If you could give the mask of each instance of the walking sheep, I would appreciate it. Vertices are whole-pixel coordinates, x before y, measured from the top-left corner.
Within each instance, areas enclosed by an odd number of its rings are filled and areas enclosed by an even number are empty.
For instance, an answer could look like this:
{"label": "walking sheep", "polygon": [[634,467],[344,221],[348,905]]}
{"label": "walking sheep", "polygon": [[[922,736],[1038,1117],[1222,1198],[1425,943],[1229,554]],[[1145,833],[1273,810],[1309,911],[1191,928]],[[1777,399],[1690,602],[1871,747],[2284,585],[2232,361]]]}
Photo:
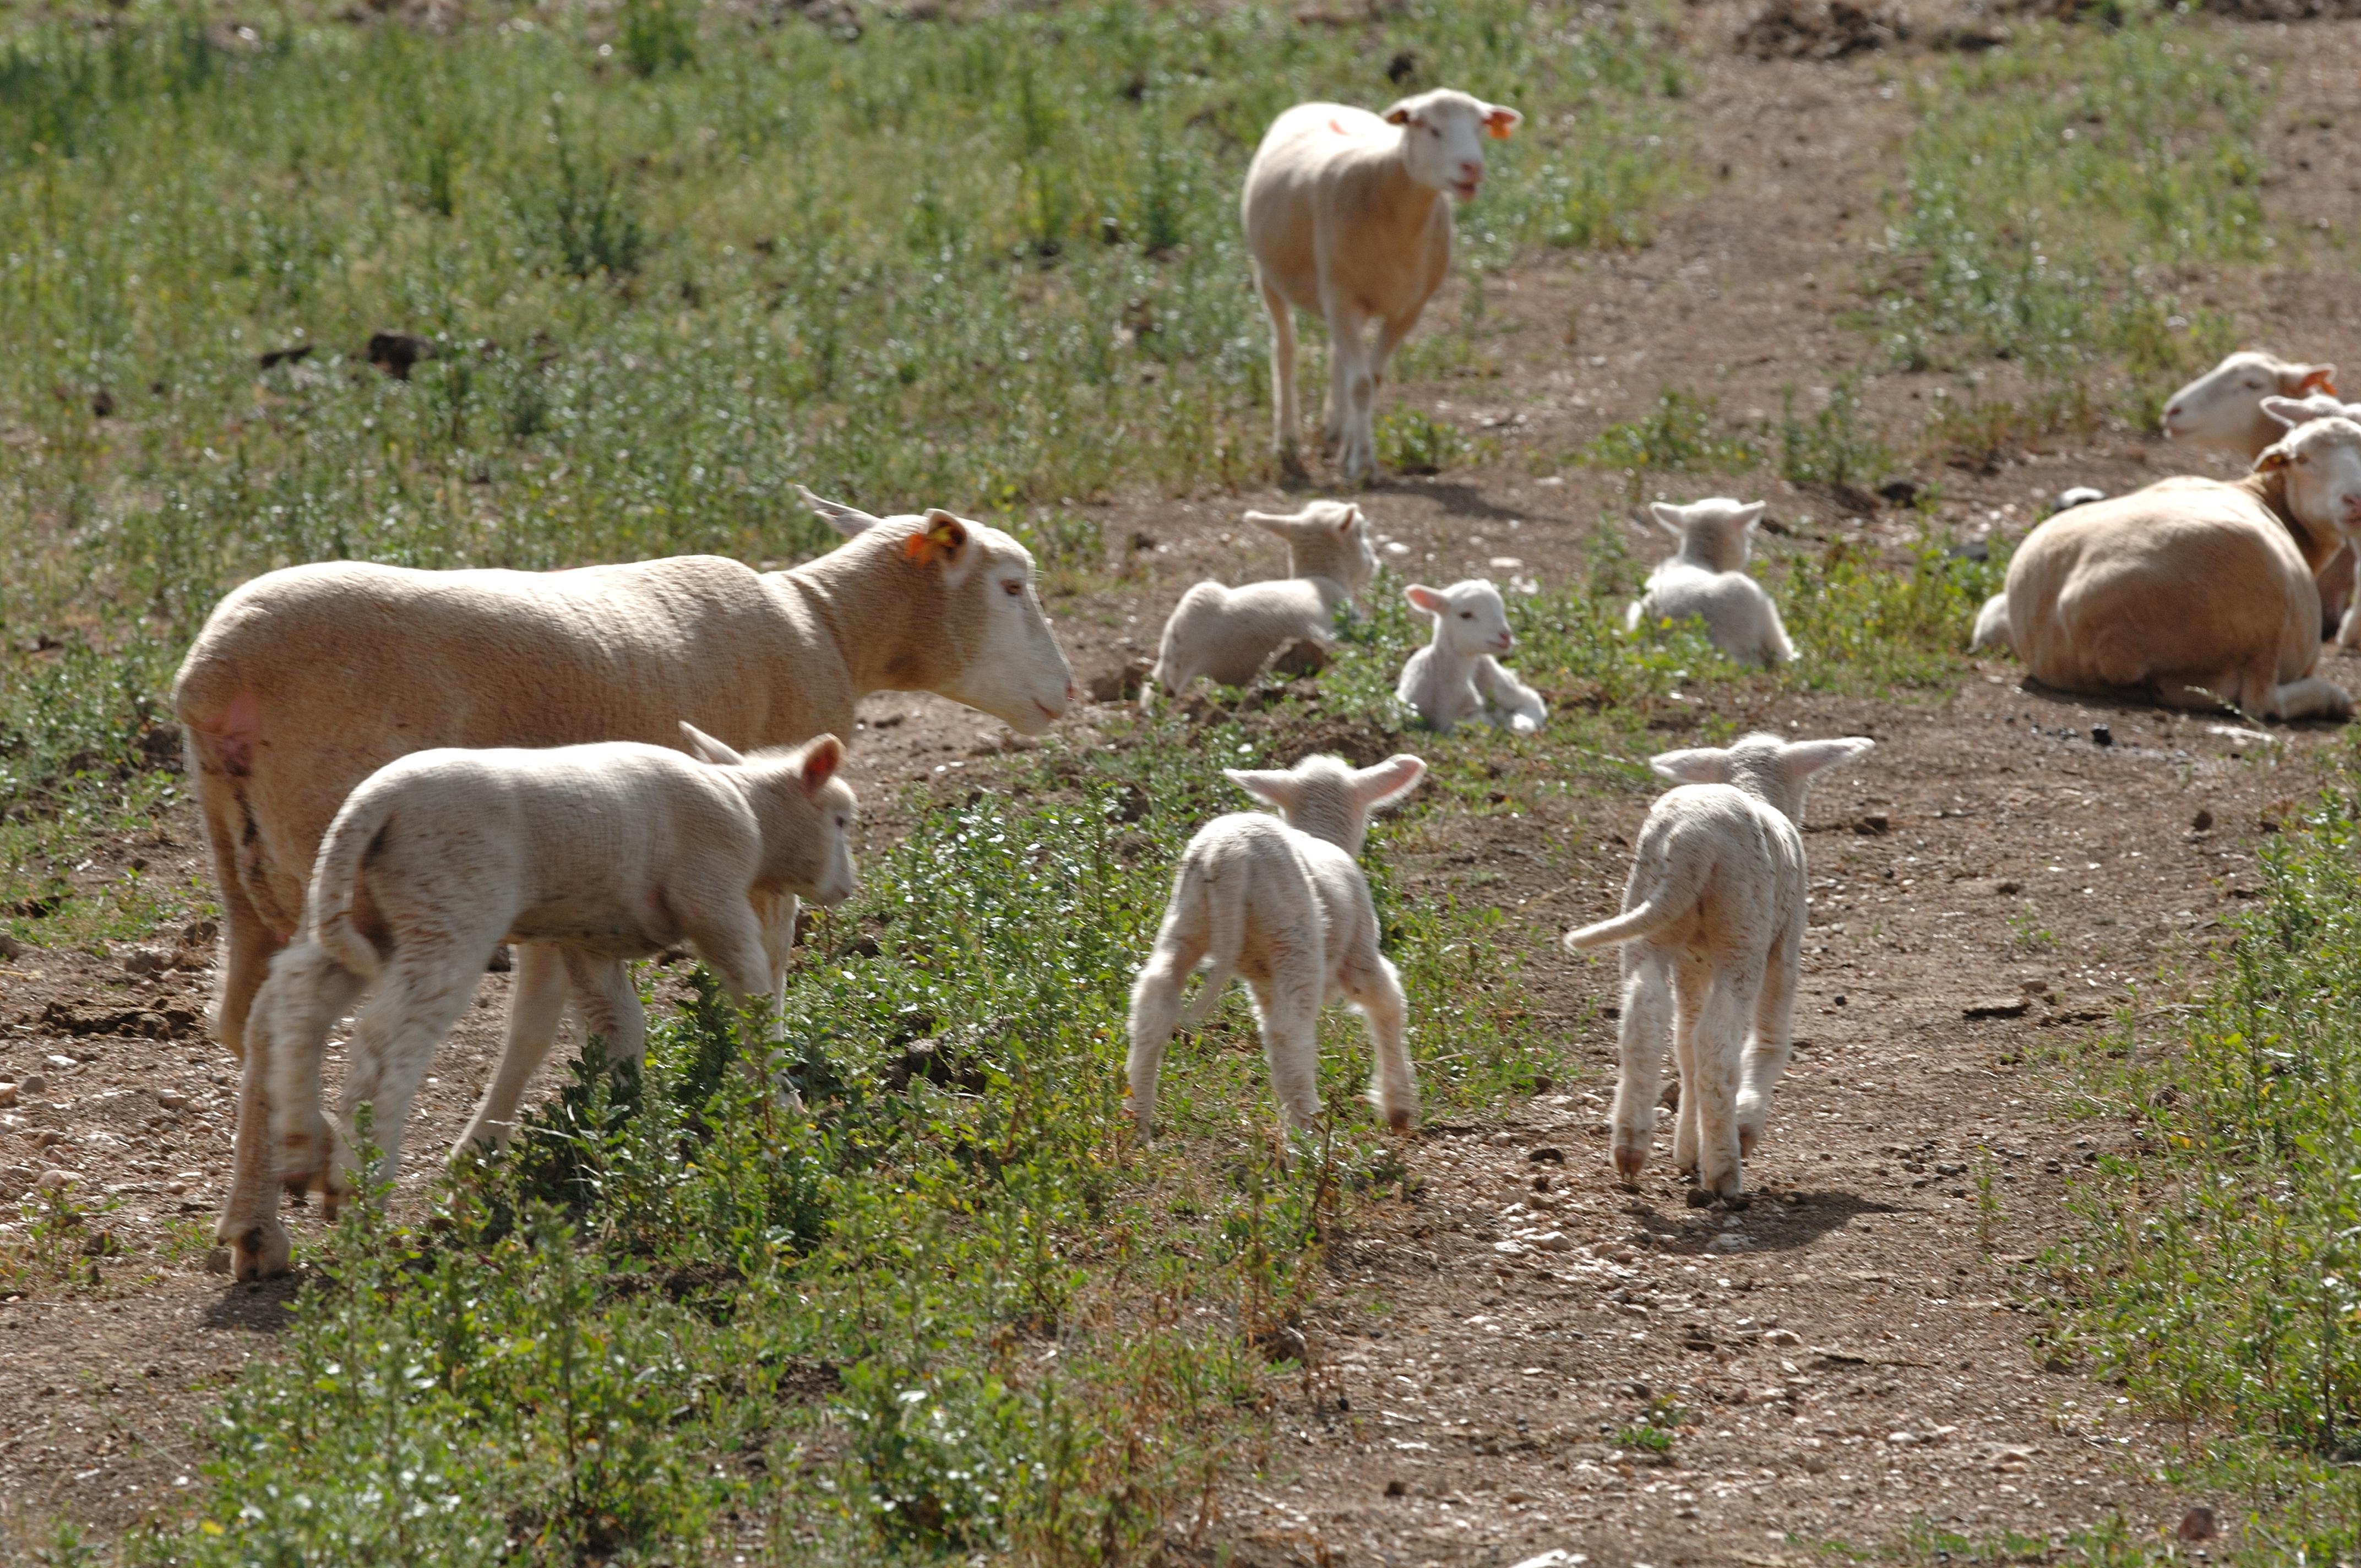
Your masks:
{"label": "walking sheep", "polygon": [[[1131,1113],[1143,1135],[1152,1133],[1159,1064],[1177,1021],[1193,1025],[1213,1011],[1234,975],[1246,981],[1254,998],[1268,1070],[1285,1126],[1305,1130],[1320,1116],[1316,1055],[1318,1017],[1326,1002],[1343,996],[1362,1012],[1376,1058],[1368,1097],[1396,1131],[1407,1129],[1417,1111],[1416,1091],[1405,1041],[1406,1002],[1396,971],[1379,949],[1378,923],[1365,877],[1356,862],[1369,812],[1409,793],[1425,771],[1422,759],[1405,753],[1359,771],[1331,756],[1309,757],[1289,772],[1226,771],[1237,785],[1278,808],[1283,820],[1256,812],[1224,815],[1199,830],[1185,850],[1152,954],[1135,981],[1129,1015],[1128,1095]],[[1203,988],[1184,1019],[1179,1006],[1187,979],[1202,962],[1210,967]]]}
{"label": "walking sheep", "polygon": [[1546,718],[1546,707],[1539,694],[1521,682],[1496,659],[1515,645],[1500,594],[1489,581],[1471,578],[1440,590],[1412,584],[1404,592],[1410,604],[1435,620],[1432,642],[1411,652],[1399,677],[1396,697],[1416,709],[1424,724],[1441,733],[1449,733],[1459,722],[1477,716],[1521,734],[1536,731]]}
{"label": "walking sheep", "polygon": [[[1321,317],[1328,329],[1331,373],[1323,431],[1348,482],[1375,472],[1374,403],[1389,356],[1415,324],[1449,269],[1455,223],[1444,192],[1462,203],[1476,197],[1485,174],[1484,139],[1510,137],[1521,114],[1443,88],[1401,100],[1380,115],[1341,104],[1312,102],[1290,108],[1270,126],[1250,165],[1240,201],[1255,280],[1271,322],[1275,449],[1291,454],[1300,426],[1293,309]],[[1377,323],[1374,347],[1367,341],[1371,320]]]}
{"label": "walking sheep", "polygon": [[1684,507],[1656,502],[1650,509],[1658,524],[1680,541],[1679,548],[1650,575],[1644,593],[1627,611],[1627,631],[1668,621],[1700,620],[1711,643],[1734,660],[1776,666],[1796,657],[1768,592],[1745,572],[1751,532],[1765,512],[1765,505],[1714,497]]}
{"label": "walking sheep", "polygon": [[1288,577],[1230,587],[1212,580],[1196,583],[1184,594],[1163,627],[1157,662],[1139,696],[1143,711],[1152,706],[1155,687],[1177,696],[1202,674],[1229,686],[1252,683],[1270,655],[1291,640],[1303,639],[1325,647],[1334,641],[1334,612],[1366,588],[1378,566],[1368,522],[1358,505],[1316,500],[1292,515],[1247,510],[1244,519],[1279,536],[1288,546]]}
{"label": "walking sheep", "polygon": [[1655,771],[1681,784],[1656,800],[1641,830],[1620,916],[1566,934],[1568,952],[1607,944],[1623,944],[1620,1075],[1612,1115],[1614,1167],[1624,1184],[1634,1184],[1649,1155],[1666,1039],[1675,1048],[1680,1089],[1674,1151],[1676,1168],[1696,1174],[1698,1194],[1733,1197],[1742,1190],[1742,1159],[1758,1146],[1791,1046],[1793,1007],[1807,914],[1806,857],[1799,827],[1809,777],[1867,752],[1874,742],[1861,738],[1793,742],[1758,732],[1727,749],[1676,750],[1651,759]]}

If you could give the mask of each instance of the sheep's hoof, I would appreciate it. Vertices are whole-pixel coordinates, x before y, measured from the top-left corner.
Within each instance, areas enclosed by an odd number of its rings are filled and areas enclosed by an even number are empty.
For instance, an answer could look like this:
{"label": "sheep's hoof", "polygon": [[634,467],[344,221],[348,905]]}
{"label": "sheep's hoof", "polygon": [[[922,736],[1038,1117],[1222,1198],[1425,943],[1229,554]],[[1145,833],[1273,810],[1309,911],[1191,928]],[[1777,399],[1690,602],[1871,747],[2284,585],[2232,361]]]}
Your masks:
{"label": "sheep's hoof", "polygon": [[1708,1208],[1716,1201],[1717,1194],[1702,1186],[1693,1186],[1684,1194],[1686,1206],[1693,1208]]}
{"label": "sheep's hoof", "polygon": [[1398,1110],[1389,1113],[1388,1119],[1390,1129],[1396,1133],[1407,1133],[1411,1128],[1412,1119],[1411,1112],[1404,1110]]}
{"label": "sheep's hoof", "polygon": [[1741,1123],[1738,1128],[1741,1157],[1751,1157],[1761,1139],[1762,1129],[1758,1126]]}
{"label": "sheep's hoof", "polygon": [[243,1283],[289,1273],[291,1258],[291,1241],[282,1228],[274,1223],[251,1225],[241,1235],[216,1238],[229,1244],[232,1254],[232,1276],[236,1282]]}
{"label": "sheep's hoof", "polygon": [[1613,1163],[1620,1181],[1627,1187],[1635,1186],[1645,1162],[1646,1151],[1642,1148],[1619,1146],[1613,1152]]}

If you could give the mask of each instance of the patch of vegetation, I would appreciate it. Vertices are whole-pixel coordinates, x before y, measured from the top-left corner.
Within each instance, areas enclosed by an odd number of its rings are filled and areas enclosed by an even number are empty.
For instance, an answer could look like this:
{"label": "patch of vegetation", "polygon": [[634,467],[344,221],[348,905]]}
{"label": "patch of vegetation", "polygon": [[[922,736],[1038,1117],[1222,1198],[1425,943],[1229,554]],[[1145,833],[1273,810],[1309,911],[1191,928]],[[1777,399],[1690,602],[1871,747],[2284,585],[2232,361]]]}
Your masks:
{"label": "patch of vegetation", "polygon": [[1389,411],[1378,419],[1374,433],[1379,463],[1406,475],[1433,475],[1459,462],[1467,451],[1467,440],[1456,425],[1434,419],[1417,408],[1404,406]]}
{"label": "patch of vegetation", "polygon": [[1633,471],[1707,471],[1730,474],[1753,467],[1761,460],[1758,449],[1745,435],[1719,427],[1716,400],[1665,388],[1650,412],[1638,421],[1610,424],[1584,449],[1576,460],[1592,466]]}
{"label": "patch of vegetation", "polygon": [[1858,485],[1874,481],[1890,462],[1890,454],[1861,427],[1859,391],[1850,380],[1832,388],[1825,403],[1807,417],[1798,417],[1795,388],[1783,389],[1782,415],[1778,430],[1780,472],[1789,482]]}

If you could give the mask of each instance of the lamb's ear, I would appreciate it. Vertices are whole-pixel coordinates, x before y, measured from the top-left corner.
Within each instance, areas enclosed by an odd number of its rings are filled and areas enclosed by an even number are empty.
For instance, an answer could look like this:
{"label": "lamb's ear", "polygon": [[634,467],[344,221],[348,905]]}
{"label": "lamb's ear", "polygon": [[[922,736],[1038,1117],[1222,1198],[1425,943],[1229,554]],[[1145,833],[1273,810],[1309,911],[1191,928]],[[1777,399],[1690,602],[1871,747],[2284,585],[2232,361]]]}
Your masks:
{"label": "lamb's ear", "polygon": [[1243,520],[1283,538],[1288,537],[1290,531],[1301,522],[1301,518],[1295,514],[1275,514],[1254,510],[1250,510],[1243,513]]}
{"label": "lamb's ear", "polygon": [[1485,121],[1489,136],[1494,139],[1507,139],[1523,119],[1521,113],[1512,108],[1499,105],[1488,105]]}
{"label": "lamb's ear", "polygon": [[1676,537],[1686,532],[1686,518],[1680,508],[1665,502],[1650,502],[1649,507],[1651,514],[1661,527]]}
{"label": "lamb's ear", "polygon": [[1742,531],[1752,531],[1767,512],[1767,502],[1759,502],[1745,504],[1733,520]]}
{"label": "lamb's ear", "polygon": [[915,565],[928,565],[939,560],[956,560],[968,540],[968,532],[964,523],[953,514],[940,508],[929,508],[923,518],[924,527],[907,539],[903,547],[904,559]]}
{"label": "lamb's ear", "polygon": [[680,727],[691,752],[704,762],[718,765],[743,765],[744,759],[740,753],[717,739],[698,729],[683,720]]}
{"label": "lamb's ear", "polygon": [[1444,613],[1448,607],[1447,600],[1442,593],[1433,587],[1422,585],[1412,585],[1405,589],[1405,599],[1418,609],[1438,616]]}
{"label": "lamb's ear", "polygon": [[799,774],[806,795],[816,795],[838,772],[843,760],[844,749],[841,740],[832,733],[825,733],[808,743],[803,751],[798,762]]}
{"label": "lamb's ear", "polygon": [[1687,784],[1713,784],[1729,782],[1729,751],[1712,747],[1671,751],[1650,758],[1650,765],[1659,773],[1676,782]]}
{"label": "lamb's ear", "polygon": [[1382,117],[1385,123],[1395,126],[1402,126],[1411,122],[1412,114],[1407,100],[1392,105],[1384,112]]}
{"label": "lamb's ear", "polygon": [[2317,364],[2297,367],[2301,371],[2298,388],[2299,393],[2324,392],[2335,396],[2334,376],[2336,368],[2334,364]]}
{"label": "lamb's ear", "polygon": [[2307,399],[2278,396],[2266,396],[2258,406],[2266,415],[2283,427],[2293,428],[2325,416],[2316,411]]}
{"label": "lamb's ear", "polygon": [[1354,774],[1356,792],[1365,812],[1374,810],[1403,796],[1418,784],[1425,770],[1423,760],[1413,754],[1403,753],[1395,755],[1369,768],[1358,770]]}
{"label": "lamb's ear", "polygon": [[807,488],[798,483],[796,489],[803,504],[845,537],[855,537],[878,523],[878,518],[851,506],[818,496]]}
{"label": "lamb's ear", "polygon": [[1869,738],[1854,737],[1795,742],[1784,747],[1781,754],[1797,781],[1806,779],[1821,771],[1850,762],[1872,749],[1875,742]]}
{"label": "lamb's ear", "polygon": [[1225,776],[1248,794],[1285,811],[1295,806],[1301,797],[1303,781],[1291,771],[1224,769]]}
{"label": "lamb's ear", "polygon": [[1340,537],[1349,534],[1355,525],[1363,521],[1365,515],[1356,504],[1347,504],[1336,528],[1336,532]]}

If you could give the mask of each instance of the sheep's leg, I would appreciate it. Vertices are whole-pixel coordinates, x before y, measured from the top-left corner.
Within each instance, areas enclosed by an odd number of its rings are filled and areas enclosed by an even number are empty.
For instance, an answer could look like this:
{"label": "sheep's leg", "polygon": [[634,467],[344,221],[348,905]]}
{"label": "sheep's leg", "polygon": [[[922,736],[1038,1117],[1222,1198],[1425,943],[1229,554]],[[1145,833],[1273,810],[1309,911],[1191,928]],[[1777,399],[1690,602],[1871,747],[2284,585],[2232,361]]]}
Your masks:
{"label": "sheep's leg", "polygon": [[2354,555],[2352,578],[2344,590],[2345,609],[2336,630],[2335,641],[2339,647],[2349,649],[2361,645],[2361,552],[2356,552],[2348,545],[2345,553]]}
{"label": "sheep's leg", "polygon": [[1723,970],[1709,980],[1689,1042],[1690,1069],[1686,1075],[1683,1111],[1685,1121],[1692,1117],[1699,1189],[1722,1196],[1735,1196],[1741,1189],[1741,1142],[1735,1113],[1745,1032],[1763,984],[1759,971],[1752,975]]}
{"label": "sheep's leg", "polygon": [[[319,1040],[361,990],[360,980],[312,948],[307,955],[318,961],[291,965],[258,995],[248,1021],[254,1025],[241,1073],[231,1191],[216,1232],[216,1242],[233,1252],[233,1278],[242,1281],[285,1273],[292,1245],[278,1217],[277,1162],[273,1156],[270,1073],[274,1062],[308,1044],[316,1061]],[[316,1023],[316,1036],[307,1040],[302,1031]]]}
{"label": "sheep's leg", "polygon": [[1325,989],[1317,955],[1291,952],[1276,955],[1268,978],[1250,981],[1269,1076],[1284,1124],[1289,1130],[1306,1131],[1316,1125],[1322,1111],[1317,1080],[1317,1025]]}
{"label": "sheep's leg", "polygon": [[1737,1132],[1741,1159],[1752,1157],[1766,1126],[1772,1097],[1788,1064],[1792,1045],[1794,999],[1800,974],[1800,922],[1791,927],[1769,969],[1753,1010],[1753,1032],[1746,1049],[1742,1080],[1737,1099]]}
{"label": "sheep's leg", "polygon": [[1132,992],[1127,1025],[1129,1044],[1126,1064],[1127,1096],[1130,1114],[1142,1136],[1152,1135],[1160,1064],[1180,1015],[1183,988],[1208,948],[1202,931],[1174,930],[1178,922],[1169,921],[1149,959],[1137,976]]}
{"label": "sheep's leg", "polygon": [[1422,313],[1423,302],[1418,307],[1400,315],[1381,319],[1368,363],[1368,368],[1373,389],[1381,389],[1384,375],[1391,356],[1414,327]]}
{"label": "sheep's leg", "polygon": [[567,973],[559,948],[544,942],[519,942],[513,948],[513,983],[507,1034],[501,1057],[470,1121],[452,1148],[452,1158],[457,1161],[478,1144],[504,1148],[512,1135],[515,1112],[522,1092],[544,1058],[555,1036],[567,997]]}
{"label": "sheep's leg", "polygon": [[333,1157],[334,1135],[323,1112],[322,1069],[327,1035],[363,990],[363,981],[314,946],[305,944],[286,949],[273,962],[271,981],[263,989],[248,1019],[257,1051],[263,1057],[270,1088],[267,1096],[280,1180],[291,1190],[304,1192],[319,1183]]}
{"label": "sheep's leg", "polygon": [[1328,426],[1332,439],[1339,444],[1338,459],[1345,479],[1358,479],[1375,472],[1373,418],[1375,386],[1367,363],[1367,313],[1348,302],[1331,302],[1326,313],[1330,338],[1331,373]]}
{"label": "sheep's leg", "polygon": [[1675,971],[1674,1047],[1680,1089],[1676,1102],[1674,1149],[1675,1168],[1686,1174],[1695,1174],[1698,1167],[1699,1084],[1697,1074],[1697,1032],[1712,979],[1712,971],[1703,963],[1684,958],[1677,963]]}
{"label": "sheep's leg", "polygon": [[2345,718],[2353,713],[2353,698],[2341,687],[2319,676],[2307,676],[2296,681],[2279,685],[2272,689],[2268,711],[2274,717],[2290,720],[2312,718]]}
{"label": "sheep's leg", "polygon": [[236,855],[237,839],[230,822],[216,813],[214,801],[208,798],[203,815],[206,837],[211,850],[223,915],[220,970],[212,1019],[215,1036],[236,1059],[243,1059],[247,1021],[271,959],[283,945],[256,908],[240,878]]}
{"label": "sheep's leg", "polygon": [[1613,1138],[1612,1159],[1620,1179],[1627,1186],[1635,1184],[1652,1146],[1666,1040],[1671,1032],[1674,1003],[1664,956],[1644,943],[1630,943],[1623,949],[1624,980],[1620,1026],[1620,1072],[1612,1113]]}
{"label": "sheep's leg", "polygon": [[1257,284],[1270,321],[1272,334],[1271,364],[1273,390],[1274,451],[1283,455],[1295,451],[1301,422],[1298,379],[1298,345],[1291,307],[1261,276],[1257,268]]}
{"label": "sheep's leg", "polygon": [[1379,953],[1372,951],[1345,975],[1347,996],[1363,1013],[1373,1052],[1372,1076],[1367,1096],[1395,1132],[1407,1132],[1418,1110],[1415,1081],[1406,1046],[1406,1000],[1395,968]]}
{"label": "sheep's leg", "polygon": [[371,1138],[383,1154],[383,1180],[398,1177],[407,1118],[417,1086],[437,1047],[467,1007],[482,972],[482,959],[500,935],[494,930],[469,940],[440,932],[412,938],[398,953],[378,994],[363,1008],[353,1035],[349,1075],[339,1105],[339,1124],[346,1136],[325,1194],[325,1206],[332,1216],[340,1200],[352,1190],[351,1173],[356,1166],[357,1112],[363,1102],[373,1106]]}
{"label": "sheep's leg", "polygon": [[[627,1062],[636,1068],[643,1061],[646,1034],[644,1011],[628,965],[620,960],[600,959],[569,948],[561,952],[574,1000],[588,1034],[596,1034],[602,1041],[604,1065],[609,1069]],[[770,994],[750,986],[748,994]]]}

